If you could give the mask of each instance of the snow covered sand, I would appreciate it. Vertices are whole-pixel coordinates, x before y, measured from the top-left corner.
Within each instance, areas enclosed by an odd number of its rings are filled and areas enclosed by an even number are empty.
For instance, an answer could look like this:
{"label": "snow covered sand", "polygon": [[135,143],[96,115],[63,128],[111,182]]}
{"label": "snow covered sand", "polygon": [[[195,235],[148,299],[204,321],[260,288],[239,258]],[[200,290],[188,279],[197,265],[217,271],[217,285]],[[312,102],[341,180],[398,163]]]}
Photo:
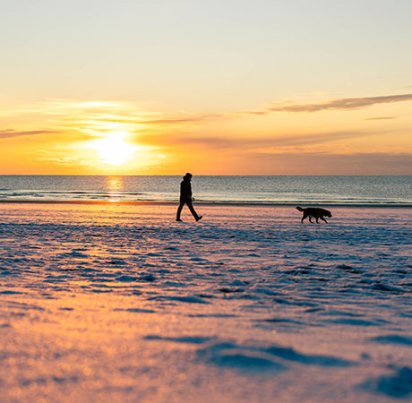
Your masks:
{"label": "snow covered sand", "polygon": [[150,206],[1,204],[0,209],[0,394],[2,402],[37,401],[242,402],[371,402],[404,401],[412,399],[412,209],[333,208],[330,224],[300,224],[300,214],[292,207],[246,207],[198,206],[199,212],[205,215],[205,220],[196,225],[186,214],[184,223],[174,223],[175,206]]}

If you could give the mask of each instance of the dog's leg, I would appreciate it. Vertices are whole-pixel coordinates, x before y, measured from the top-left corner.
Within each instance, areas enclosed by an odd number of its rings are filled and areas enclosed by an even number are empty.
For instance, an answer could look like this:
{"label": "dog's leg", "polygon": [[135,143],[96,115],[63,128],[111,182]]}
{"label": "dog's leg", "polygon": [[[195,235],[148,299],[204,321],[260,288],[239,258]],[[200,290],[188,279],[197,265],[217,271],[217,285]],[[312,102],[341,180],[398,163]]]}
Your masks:
{"label": "dog's leg", "polygon": [[316,223],[319,224],[319,217],[316,217]]}
{"label": "dog's leg", "polygon": [[304,219],[307,217],[303,216],[301,220],[302,225],[304,223]]}
{"label": "dog's leg", "polygon": [[326,223],[328,223],[326,219],[323,217],[320,218]]}
{"label": "dog's leg", "polygon": [[310,223],[313,223],[312,218],[310,215],[309,218]]}

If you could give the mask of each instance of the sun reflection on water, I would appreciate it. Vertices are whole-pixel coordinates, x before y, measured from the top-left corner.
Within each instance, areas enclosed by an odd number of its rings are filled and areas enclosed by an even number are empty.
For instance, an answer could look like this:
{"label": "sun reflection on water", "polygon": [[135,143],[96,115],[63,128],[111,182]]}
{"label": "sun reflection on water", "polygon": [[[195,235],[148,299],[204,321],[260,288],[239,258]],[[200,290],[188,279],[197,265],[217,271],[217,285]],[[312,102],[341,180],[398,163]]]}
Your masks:
{"label": "sun reflection on water", "polygon": [[107,177],[106,180],[106,184],[105,184],[109,201],[117,201],[121,199],[124,186],[123,179],[121,176],[116,176],[114,177]]}

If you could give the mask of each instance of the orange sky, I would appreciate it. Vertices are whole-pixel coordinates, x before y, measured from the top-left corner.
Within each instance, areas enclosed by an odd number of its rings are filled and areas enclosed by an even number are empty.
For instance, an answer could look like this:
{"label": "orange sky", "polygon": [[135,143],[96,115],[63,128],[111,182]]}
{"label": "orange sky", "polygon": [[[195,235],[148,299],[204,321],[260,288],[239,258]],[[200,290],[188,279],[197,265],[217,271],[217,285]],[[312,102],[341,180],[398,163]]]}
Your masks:
{"label": "orange sky", "polygon": [[189,169],[199,174],[411,174],[412,141],[411,136],[412,118],[410,112],[411,102],[408,97],[404,99],[375,97],[370,99],[360,99],[290,103],[278,103],[250,110],[217,112],[203,115],[186,113],[166,113],[145,109],[131,103],[54,100],[28,105],[15,105],[1,110],[0,119],[3,128],[0,132],[2,156],[0,170],[2,174],[178,174]]}
{"label": "orange sky", "polygon": [[230,0],[202,2],[194,0],[119,3],[115,1],[43,0],[39,2],[9,2],[0,15],[1,54],[0,73],[0,174],[181,174],[187,171],[197,174],[350,174],[412,174],[412,54],[410,50],[412,2],[375,0],[335,2],[316,0],[309,2],[237,2],[235,11]]}

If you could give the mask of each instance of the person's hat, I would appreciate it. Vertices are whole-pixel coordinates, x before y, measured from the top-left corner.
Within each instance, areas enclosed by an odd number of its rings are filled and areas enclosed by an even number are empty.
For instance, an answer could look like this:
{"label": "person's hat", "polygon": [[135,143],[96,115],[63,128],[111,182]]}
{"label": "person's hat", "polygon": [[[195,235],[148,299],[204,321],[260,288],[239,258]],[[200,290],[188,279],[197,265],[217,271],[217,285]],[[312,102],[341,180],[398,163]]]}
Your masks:
{"label": "person's hat", "polygon": [[192,174],[190,173],[186,173],[184,176],[184,178],[192,178]]}

